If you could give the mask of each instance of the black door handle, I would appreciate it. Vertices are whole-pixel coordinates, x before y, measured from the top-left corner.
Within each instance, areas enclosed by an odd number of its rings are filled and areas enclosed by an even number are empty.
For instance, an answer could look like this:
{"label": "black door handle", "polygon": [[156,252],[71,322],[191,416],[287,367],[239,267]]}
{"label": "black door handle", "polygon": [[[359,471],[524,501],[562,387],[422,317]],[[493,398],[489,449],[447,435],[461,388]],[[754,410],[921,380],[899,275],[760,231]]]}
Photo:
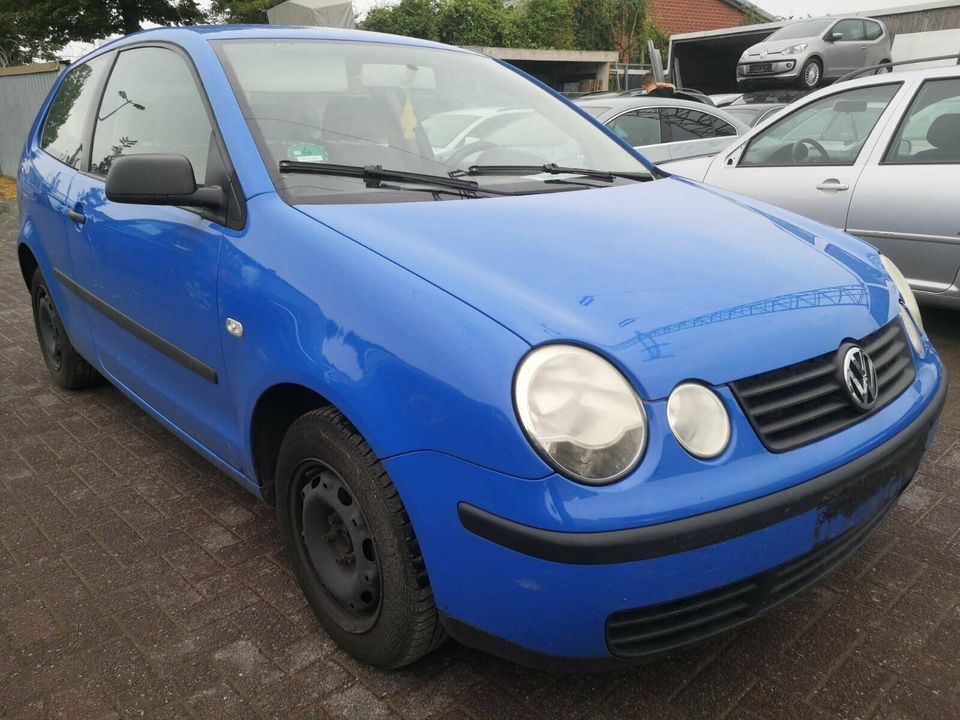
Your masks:
{"label": "black door handle", "polygon": [[68,217],[74,222],[78,224],[84,224],[85,220],[85,215],[73,209],[69,209],[67,213]]}

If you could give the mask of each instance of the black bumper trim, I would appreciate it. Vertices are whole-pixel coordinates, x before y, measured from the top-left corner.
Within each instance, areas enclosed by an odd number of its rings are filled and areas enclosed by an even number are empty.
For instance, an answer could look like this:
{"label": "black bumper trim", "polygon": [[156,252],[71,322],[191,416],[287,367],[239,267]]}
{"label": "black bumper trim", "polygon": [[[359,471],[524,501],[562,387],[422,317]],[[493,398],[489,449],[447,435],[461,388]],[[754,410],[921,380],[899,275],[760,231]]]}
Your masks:
{"label": "black bumper trim", "polygon": [[555,531],[525,525],[496,515],[464,502],[458,503],[458,514],[463,527],[472,533],[499,545],[531,557],[566,564],[612,564],[644,560],[688,551],[715,544],[771,526],[816,508],[850,496],[866,471],[898,452],[932,427],[944,404],[948,383],[945,370],[934,397],[910,425],[886,442],[847,464],[795,486],[749,501],[702,514],[654,525],[610,531],[579,533]]}

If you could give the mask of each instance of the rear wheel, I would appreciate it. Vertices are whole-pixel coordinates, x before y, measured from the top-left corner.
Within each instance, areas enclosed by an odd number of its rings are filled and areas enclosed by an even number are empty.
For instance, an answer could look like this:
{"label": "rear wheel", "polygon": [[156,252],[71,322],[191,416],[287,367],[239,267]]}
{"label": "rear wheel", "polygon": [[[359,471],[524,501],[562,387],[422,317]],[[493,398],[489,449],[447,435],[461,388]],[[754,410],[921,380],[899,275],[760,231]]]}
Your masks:
{"label": "rear wheel", "polygon": [[307,413],[292,424],[283,440],[277,466],[277,511],[281,532],[298,580],[318,619],[339,646],[358,659],[381,668],[397,668],[421,658],[445,639],[419,548],[408,516],[389,476],[365,441],[335,408],[329,407]]}
{"label": "rear wheel", "polygon": [[75,390],[95,385],[103,381],[102,377],[73,347],[62,323],[46,281],[38,267],[34,272],[31,282],[31,296],[34,321],[42,356],[54,381],[64,389]]}
{"label": "rear wheel", "polygon": [[805,62],[798,76],[798,84],[803,88],[807,90],[812,90],[817,88],[821,84],[822,78],[822,67],[819,60],[812,58]]}

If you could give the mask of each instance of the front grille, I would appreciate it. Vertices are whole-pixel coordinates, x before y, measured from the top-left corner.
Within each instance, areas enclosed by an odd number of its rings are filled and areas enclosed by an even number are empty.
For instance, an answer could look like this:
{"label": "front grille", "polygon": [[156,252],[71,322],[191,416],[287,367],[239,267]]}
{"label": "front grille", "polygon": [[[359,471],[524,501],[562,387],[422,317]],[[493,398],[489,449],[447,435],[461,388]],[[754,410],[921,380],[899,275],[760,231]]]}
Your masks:
{"label": "front grille", "polygon": [[606,624],[606,643],[614,656],[633,658],[662,653],[709,638],[746,622],[792,596],[833,570],[866,540],[896,501],[894,496],[877,513],[854,528],[818,546],[810,552],[784,564],[745,580],[673,602],[623,611],[610,615]]}
{"label": "front grille", "polygon": [[882,408],[898,396],[915,380],[915,367],[901,321],[897,319],[858,342],[875,364],[879,388],[878,400],[872,410],[862,413],[850,400],[840,375],[842,353],[850,345],[845,345],[838,350],[784,368],[743,379],[732,384],[733,392],[762,443],[772,452],[783,452],[811,443],[849,427]]}

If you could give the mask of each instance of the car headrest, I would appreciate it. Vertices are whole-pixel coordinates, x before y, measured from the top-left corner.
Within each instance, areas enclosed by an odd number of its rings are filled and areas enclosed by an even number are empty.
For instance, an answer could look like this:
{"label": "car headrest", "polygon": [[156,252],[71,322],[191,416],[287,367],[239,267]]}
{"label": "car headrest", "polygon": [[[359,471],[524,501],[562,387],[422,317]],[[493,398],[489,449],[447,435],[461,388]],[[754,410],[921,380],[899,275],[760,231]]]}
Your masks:
{"label": "car headrest", "polygon": [[935,119],[928,129],[927,140],[930,144],[939,149],[960,152],[960,113],[951,113],[942,115]]}
{"label": "car headrest", "polygon": [[364,141],[399,146],[403,146],[402,132],[397,115],[393,112],[385,99],[366,96],[342,96],[329,99],[325,108],[322,125],[323,132],[330,140],[352,142]]}

